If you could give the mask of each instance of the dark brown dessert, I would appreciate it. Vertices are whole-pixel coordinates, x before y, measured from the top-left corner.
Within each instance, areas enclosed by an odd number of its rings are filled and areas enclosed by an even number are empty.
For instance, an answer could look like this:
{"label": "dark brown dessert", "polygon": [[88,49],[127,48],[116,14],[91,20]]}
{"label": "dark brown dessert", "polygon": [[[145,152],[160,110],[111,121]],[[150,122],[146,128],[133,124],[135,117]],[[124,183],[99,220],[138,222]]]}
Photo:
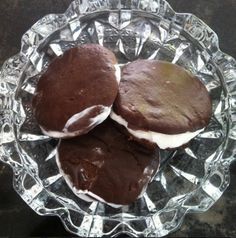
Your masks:
{"label": "dark brown dessert", "polygon": [[126,136],[121,133],[113,124],[112,120],[108,119],[87,134],[79,137],[67,140],[62,140],[58,148],[58,164],[61,170],[69,180],[69,184],[74,186],[77,190],[85,193],[90,197],[104,201],[110,204],[121,205],[129,204],[135,201],[142,193],[158,169],[159,165],[159,150],[150,151],[132,141],[128,141]]}
{"label": "dark brown dessert", "polygon": [[41,77],[38,83],[36,91],[33,100],[34,113],[37,120],[44,133],[50,136],[58,138],[70,137],[80,135],[86,133],[106,119],[109,114],[118,91],[118,84],[117,71],[115,66],[117,63],[115,55],[107,49],[99,45],[93,44],[87,44],[68,50],[61,56],[55,59],[50,65],[47,71]]}
{"label": "dark brown dessert", "polygon": [[[114,104],[112,118],[113,119],[127,128],[130,134],[137,139],[144,139],[152,143],[155,143],[161,147],[168,148],[174,148],[186,143],[191,139],[191,136],[195,136],[198,131],[207,126],[211,117],[212,109],[211,100],[208,92],[203,83],[196,77],[181,67],[167,62],[152,60],[138,60],[127,65],[122,69],[122,73],[118,96]],[[155,141],[157,136],[160,141],[169,140],[166,147],[160,143]],[[183,143],[177,144],[172,146],[172,140],[179,141],[183,140]],[[172,135],[181,135],[181,138],[169,137]],[[153,134],[142,134],[142,132],[147,133],[151,132]],[[185,133],[187,133],[187,137],[183,137]]]}

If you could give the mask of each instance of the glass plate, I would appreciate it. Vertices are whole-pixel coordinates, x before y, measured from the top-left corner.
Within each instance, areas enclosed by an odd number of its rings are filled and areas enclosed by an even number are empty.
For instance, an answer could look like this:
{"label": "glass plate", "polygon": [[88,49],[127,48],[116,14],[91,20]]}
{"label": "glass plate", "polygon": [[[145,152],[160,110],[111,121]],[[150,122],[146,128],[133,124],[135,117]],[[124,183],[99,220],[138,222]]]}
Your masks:
{"label": "glass plate", "polygon": [[[54,215],[60,217],[67,230],[77,235],[85,237],[117,236],[118,234],[125,233],[131,236],[163,236],[177,229],[180,225],[186,213],[193,212],[203,212],[210,208],[220,197],[229,184],[230,177],[229,172],[230,163],[235,159],[236,119],[236,63],[234,59],[220,51],[217,36],[206,24],[193,15],[175,13],[165,0],[90,0],[79,0],[73,2],[64,14],[55,14],[47,15],[36,23],[22,38],[22,45],[20,53],[7,60],[3,65],[0,75],[0,159],[11,166],[14,172],[13,181],[14,189],[31,208],[40,215]],[[162,151],[162,163],[160,171],[149,186],[144,196],[131,205],[115,209],[98,202],[88,203],[76,197],[66,184],[64,179],[59,173],[55,160],[55,148],[58,142],[42,134],[32,114],[31,100],[39,77],[47,68],[52,59],[71,47],[90,42],[98,43],[112,50],[118,58],[120,63],[125,63],[140,58],[165,60],[183,66],[198,76],[209,90],[213,104],[213,115],[208,127],[185,148],[172,152]]]}

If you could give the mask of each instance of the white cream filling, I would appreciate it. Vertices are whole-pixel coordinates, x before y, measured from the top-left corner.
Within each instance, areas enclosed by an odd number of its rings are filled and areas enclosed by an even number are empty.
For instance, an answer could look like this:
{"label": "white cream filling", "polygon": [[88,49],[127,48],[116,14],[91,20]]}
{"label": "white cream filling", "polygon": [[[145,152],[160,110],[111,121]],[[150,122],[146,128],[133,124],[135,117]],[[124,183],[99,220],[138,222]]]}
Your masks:
{"label": "white cream filling", "polygon": [[151,131],[134,130],[129,128],[128,126],[128,122],[118,115],[113,111],[112,111],[110,115],[111,118],[118,123],[126,128],[130,134],[139,139],[144,139],[149,141],[158,145],[160,149],[175,148],[179,147],[187,143],[201,132],[205,129],[204,128],[196,131],[194,132],[189,132],[178,134],[173,135],[171,134],[164,134]]}
{"label": "white cream filling", "polygon": [[[62,131],[61,132],[57,131],[48,131],[41,127],[42,132],[47,135],[51,137],[58,138],[72,137],[77,136],[84,132],[86,129],[91,128],[91,129],[97,125],[103,122],[109,115],[111,111],[111,107],[107,107],[100,105],[96,105],[98,106],[93,106],[86,109],[81,112],[74,115],[67,121]],[[97,107],[103,108],[102,109],[102,113],[101,113],[95,117],[91,118],[90,117],[90,122],[88,126],[82,130],[78,130],[73,132],[69,132],[68,129],[71,125],[77,121],[81,120],[83,117],[87,117],[85,116],[91,112],[89,111],[95,110],[93,109]]]}
{"label": "white cream filling", "polygon": [[102,108],[102,112],[95,117],[94,118],[90,118],[90,123],[88,126],[88,127],[92,127],[97,125],[103,122],[109,115],[111,111],[111,107],[107,107],[100,105],[96,105],[98,106],[93,106],[86,109],[81,112],[74,115],[67,121],[63,130],[63,132],[68,132],[68,128],[75,123],[80,120],[81,120],[89,114],[90,112],[99,107],[100,108]]}
{"label": "white cream filling", "polygon": [[116,80],[118,84],[119,85],[121,78],[121,72],[120,65],[119,64],[115,64],[114,66],[115,68],[115,72]]}

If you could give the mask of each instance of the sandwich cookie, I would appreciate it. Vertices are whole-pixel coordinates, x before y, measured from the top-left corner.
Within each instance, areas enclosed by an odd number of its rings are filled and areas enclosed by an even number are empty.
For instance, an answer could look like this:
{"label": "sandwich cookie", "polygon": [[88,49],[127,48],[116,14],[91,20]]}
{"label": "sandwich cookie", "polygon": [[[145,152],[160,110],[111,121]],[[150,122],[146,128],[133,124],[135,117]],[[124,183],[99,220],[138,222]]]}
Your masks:
{"label": "sandwich cookie", "polygon": [[177,148],[187,143],[201,132],[208,124],[210,120],[212,112],[212,106],[209,94],[203,83],[196,77],[181,67],[164,61],[148,60],[138,60],[124,66],[122,70],[121,79],[118,95],[113,107],[111,118],[119,124],[126,128],[126,130],[135,140],[143,142],[150,147],[157,146],[162,149],[166,149]]}
{"label": "sandwich cookie", "polygon": [[40,77],[33,99],[34,114],[44,134],[57,138],[64,138],[78,136],[86,133],[105,120],[110,114],[112,105],[118,93],[118,86],[120,79],[120,72],[115,55],[107,49],[99,45],[93,44],[86,44],[66,51],[63,55],[57,58],[50,64],[48,70]]}
{"label": "sandwich cookie", "polygon": [[59,168],[69,186],[77,196],[84,200],[90,201],[94,200],[104,202],[111,206],[116,207],[129,204],[133,202],[143,194],[148,184],[156,173],[159,167],[159,148],[151,151],[141,146],[133,141],[128,141],[126,136],[117,129],[112,120],[108,119],[86,135],[61,141],[58,147],[57,162]]}

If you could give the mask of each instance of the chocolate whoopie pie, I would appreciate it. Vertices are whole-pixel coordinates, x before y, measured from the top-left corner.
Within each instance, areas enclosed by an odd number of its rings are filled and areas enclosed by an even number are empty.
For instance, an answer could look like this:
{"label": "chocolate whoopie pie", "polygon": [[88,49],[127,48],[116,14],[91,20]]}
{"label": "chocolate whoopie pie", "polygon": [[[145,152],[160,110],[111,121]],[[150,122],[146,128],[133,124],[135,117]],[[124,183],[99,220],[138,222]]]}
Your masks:
{"label": "chocolate whoopie pie", "polygon": [[57,163],[68,184],[80,198],[91,201],[91,198],[100,201],[105,202],[112,206],[123,205],[129,204],[135,201],[145,190],[147,185],[155,174],[159,167],[159,148],[151,151],[137,144],[133,141],[128,141],[126,136],[118,130],[110,119],[107,120],[85,135],[73,139],[62,140],[58,148]]}
{"label": "chocolate whoopie pie", "polygon": [[57,138],[61,138],[77,136],[88,132],[107,118],[110,114],[111,108],[117,94],[120,77],[119,69],[115,55],[107,49],[99,45],[93,44],[87,44],[74,48],[70,49],[61,56],[57,58],[52,62],[47,70],[39,80],[33,100],[34,114],[43,132],[47,135]]}
{"label": "chocolate whoopie pie", "polygon": [[212,111],[211,99],[207,90],[203,83],[196,77],[181,67],[167,62],[154,60],[138,60],[124,66],[122,70],[121,81],[119,87],[119,92],[113,107],[113,111],[111,114],[111,118],[127,129],[128,133],[132,135],[133,139],[154,145],[158,145],[161,149],[176,148],[189,142],[194,137],[200,133],[203,128],[207,126],[211,117]]}

